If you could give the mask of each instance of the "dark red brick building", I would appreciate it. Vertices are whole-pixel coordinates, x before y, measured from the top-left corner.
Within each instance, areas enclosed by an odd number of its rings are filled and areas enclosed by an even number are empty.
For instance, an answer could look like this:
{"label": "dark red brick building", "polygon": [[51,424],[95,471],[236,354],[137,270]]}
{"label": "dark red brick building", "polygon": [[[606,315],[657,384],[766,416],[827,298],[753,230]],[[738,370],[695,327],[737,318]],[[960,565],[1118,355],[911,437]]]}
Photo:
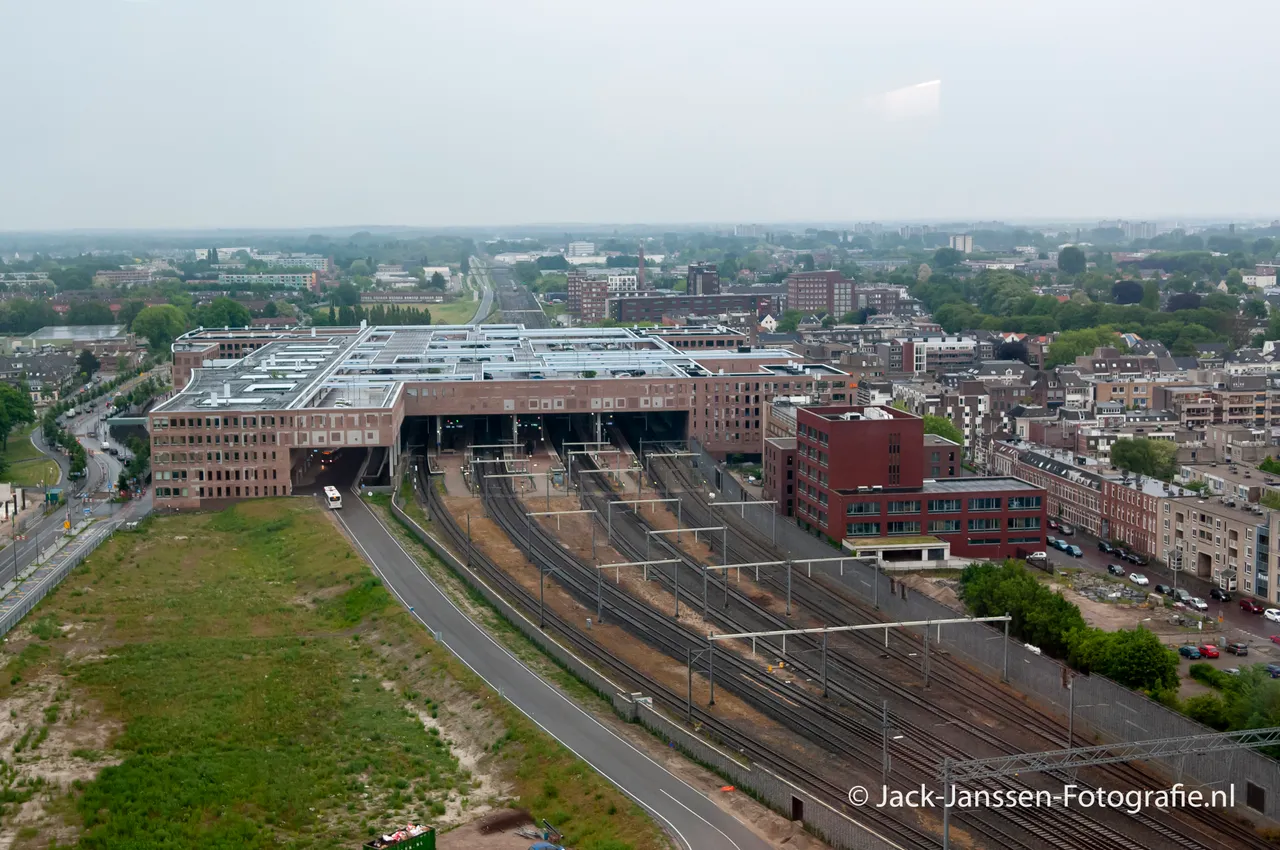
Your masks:
{"label": "dark red brick building", "polygon": [[[945,543],[952,557],[998,559],[1044,549],[1046,491],[1016,478],[925,478],[924,469],[933,469],[932,454],[942,447],[926,446],[922,418],[890,407],[829,406],[798,409],[795,460],[795,517],[801,525],[835,540],[858,541],[854,548],[869,550],[884,548],[883,559],[894,560],[889,552],[913,544],[922,560],[940,560]],[[779,458],[778,468],[786,468],[785,458]],[[940,473],[948,467],[939,457]]]}

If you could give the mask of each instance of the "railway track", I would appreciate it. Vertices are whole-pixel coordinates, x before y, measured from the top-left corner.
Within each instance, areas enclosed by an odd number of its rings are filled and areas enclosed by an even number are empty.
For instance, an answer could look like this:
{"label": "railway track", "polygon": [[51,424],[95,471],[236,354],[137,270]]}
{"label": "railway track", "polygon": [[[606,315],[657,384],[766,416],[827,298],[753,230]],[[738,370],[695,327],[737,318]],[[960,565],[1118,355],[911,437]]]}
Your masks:
{"label": "railway track", "polygon": [[[1058,722],[1022,702],[1016,694],[966,667],[939,657],[937,665],[931,664],[931,676],[955,693],[980,693],[984,704],[1021,728],[1040,736],[1044,749],[1058,749],[1065,743],[1066,731]],[[1130,818],[1176,847],[1273,847],[1252,829],[1221,812],[1204,808],[1195,812],[1195,817],[1177,815],[1172,823],[1143,811]],[[710,508],[702,501],[687,469],[670,459],[655,460],[680,482],[684,513],[692,525],[709,525],[719,522],[735,525],[729,544],[730,563],[778,560],[786,557],[750,524],[735,523],[730,511],[712,517]],[[792,599],[823,621],[834,623],[875,622],[882,620],[873,608],[834,583],[811,579],[797,571],[792,578]],[[997,734],[976,725],[941,703],[925,701],[918,693],[889,683],[896,697],[947,718],[947,723],[1005,754],[1019,751]],[[1109,787],[1153,788],[1157,781],[1132,765],[1114,765],[1099,770]],[[888,654],[903,662],[915,664],[909,644],[899,641],[891,643]],[[868,633],[853,633],[853,643],[882,652],[885,648]],[[775,576],[762,576],[761,582],[782,591],[782,581]],[[1044,775],[1063,783],[1071,780],[1065,773],[1048,773]],[[842,659],[843,652],[828,649],[828,658]],[[945,753],[961,759],[966,755],[943,749]],[[668,484],[663,488],[668,496],[677,492]]]}
{"label": "railway track", "polygon": [[[690,717],[714,740],[810,790],[840,811],[847,808],[843,803],[847,790],[799,761],[767,747],[695,703]],[[543,609],[546,628],[556,639],[615,681],[651,697],[656,704],[677,715],[686,711],[685,696],[626,664],[550,610]],[[513,604],[530,613],[539,611],[538,598],[473,546],[425,476],[425,464],[419,464],[420,493],[426,493],[426,504],[448,544],[456,553],[469,552],[469,566]],[[671,657],[685,658],[681,645],[691,647],[701,643],[696,635],[676,635],[669,629],[653,629],[623,606],[611,604],[611,616],[622,619],[624,629],[662,647]],[[906,848],[933,848],[939,845],[933,834],[872,810],[849,813]],[[527,541],[531,561],[545,565],[550,550],[563,551],[547,534],[536,534]],[[519,532],[513,539],[524,538],[524,521],[518,508],[493,514],[508,533]],[[580,581],[570,588],[579,598],[587,594],[587,585]],[[514,499],[504,500],[513,507],[518,504]],[[1020,847],[1016,842],[1000,846]]]}

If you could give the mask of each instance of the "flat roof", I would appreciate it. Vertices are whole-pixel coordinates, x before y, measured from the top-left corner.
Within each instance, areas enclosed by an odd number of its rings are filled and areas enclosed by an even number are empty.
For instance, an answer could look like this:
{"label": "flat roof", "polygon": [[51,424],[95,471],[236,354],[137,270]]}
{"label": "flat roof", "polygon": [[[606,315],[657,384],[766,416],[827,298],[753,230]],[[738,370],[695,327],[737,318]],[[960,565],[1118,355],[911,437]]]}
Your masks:
{"label": "flat roof", "polygon": [[1006,490],[1041,490],[1037,486],[1013,477],[966,477],[962,478],[931,480],[925,480],[922,489],[924,493],[992,492]]}
{"label": "flat roof", "polygon": [[125,325],[120,324],[109,325],[46,326],[30,334],[24,334],[19,336],[30,338],[55,341],[93,341],[120,337],[124,336]]}
{"label": "flat roof", "polygon": [[[210,359],[194,370],[189,383],[155,412],[390,407],[405,384],[529,380],[580,380],[618,378],[673,379],[719,377],[767,378],[775,374],[761,359],[779,359],[784,370],[800,358],[787,350],[739,352],[735,350],[686,351],[676,348],[662,336],[626,328],[528,328],[521,324],[486,324],[315,329],[311,332],[194,331],[174,343],[174,351],[202,351],[220,342],[266,338],[271,341],[236,359]],[[845,375],[838,370],[823,369],[823,374]]]}

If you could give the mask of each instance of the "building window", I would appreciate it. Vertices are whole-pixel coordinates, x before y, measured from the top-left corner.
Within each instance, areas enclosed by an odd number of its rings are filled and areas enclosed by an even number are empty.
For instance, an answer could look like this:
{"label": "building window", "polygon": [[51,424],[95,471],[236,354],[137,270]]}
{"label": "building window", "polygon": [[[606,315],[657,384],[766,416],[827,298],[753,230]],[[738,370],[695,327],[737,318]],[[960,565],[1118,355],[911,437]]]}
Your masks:
{"label": "building window", "polygon": [[928,502],[928,509],[929,513],[957,513],[962,511],[961,499],[935,499]]}
{"label": "building window", "polygon": [[880,523],[876,522],[863,522],[859,523],[847,523],[847,536],[858,537],[876,537],[880,536]]}
{"label": "building window", "polygon": [[961,531],[961,521],[957,519],[951,519],[947,520],[931,520],[928,527],[929,533],[953,533]]}
{"label": "building window", "polygon": [[1015,530],[1026,530],[1041,529],[1040,517],[1021,517],[1009,518],[1007,527],[1010,531]]}
{"label": "building window", "polygon": [[914,535],[920,533],[920,522],[916,521],[887,522],[887,531],[888,535]]}
{"label": "building window", "polygon": [[1001,499],[998,497],[988,497],[984,498],[971,498],[969,501],[969,511],[973,512],[990,511],[998,511],[1001,507]]}
{"label": "building window", "polygon": [[921,504],[919,500],[911,500],[909,501],[890,501],[888,504],[888,514],[915,514],[919,513]]}
{"label": "building window", "polygon": [[847,505],[846,512],[847,516],[872,515],[879,515],[881,510],[881,503],[877,501],[869,502],[852,502]]}
{"label": "building window", "polygon": [[1013,537],[1009,538],[1007,542],[1011,544],[1024,544],[1028,543],[1033,544],[1042,544],[1042,538],[1038,536],[1034,537],[1019,537],[1015,538]]}
{"label": "building window", "polygon": [[1039,496],[1025,496],[1023,497],[1010,497],[1008,500],[1008,510],[1040,510],[1042,503],[1042,498]]}
{"label": "building window", "polygon": [[969,538],[967,542],[971,546],[994,545],[1000,545],[1000,538],[981,538],[977,539],[973,538]]}
{"label": "building window", "polygon": [[1000,518],[979,518],[968,520],[968,528],[969,532],[1000,530],[1001,522]]}

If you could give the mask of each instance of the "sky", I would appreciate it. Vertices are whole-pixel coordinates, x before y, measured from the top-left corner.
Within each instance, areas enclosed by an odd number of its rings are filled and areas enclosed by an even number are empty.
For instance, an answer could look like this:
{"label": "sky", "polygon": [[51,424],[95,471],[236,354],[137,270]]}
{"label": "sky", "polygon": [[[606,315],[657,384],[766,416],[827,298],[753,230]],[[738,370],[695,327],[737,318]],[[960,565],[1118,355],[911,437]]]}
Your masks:
{"label": "sky", "polygon": [[0,0],[0,230],[95,228],[316,227],[349,225],[472,226],[556,223],[726,223],[883,220],[1280,218],[1280,109],[1276,109],[1280,54],[1266,40],[1280,29],[1280,4],[1272,0],[880,0],[643,0],[41,0]]}

